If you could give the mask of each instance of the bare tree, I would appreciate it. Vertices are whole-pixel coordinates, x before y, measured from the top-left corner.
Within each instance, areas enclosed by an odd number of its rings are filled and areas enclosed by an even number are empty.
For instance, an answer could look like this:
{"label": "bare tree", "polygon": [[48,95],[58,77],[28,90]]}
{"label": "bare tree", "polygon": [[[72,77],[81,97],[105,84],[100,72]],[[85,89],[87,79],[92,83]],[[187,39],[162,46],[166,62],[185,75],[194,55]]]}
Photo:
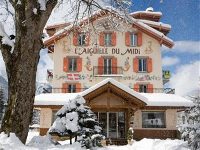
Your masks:
{"label": "bare tree", "polygon": [[[14,20],[15,32],[12,36],[8,35],[5,31],[2,24],[0,24],[0,49],[2,53],[6,68],[7,75],[8,79],[8,106],[5,113],[2,124],[2,129],[9,137],[10,132],[14,132],[21,141],[25,144],[28,133],[29,125],[31,121],[33,111],[33,107],[35,92],[35,87],[37,66],[39,59],[39,55],[40,51],[43,46],[42,37],[44,28],[46,23],[54,8],[64,1],[62,0],[3,0],[5,7],[9,13],[13,15]],[[75,0],[75,5],[77,16],[83,3],[85,6],[82,12],[86,14],[91,11],[91,6],[94,6],[100,8],[99,1],[91,0]],[[120,7],[124,5],[128,4],[129,0],[115,0],[115,5]],[[11,7],[13,11],[9,11]],[[13,41],[14,36],[15,40]]]}

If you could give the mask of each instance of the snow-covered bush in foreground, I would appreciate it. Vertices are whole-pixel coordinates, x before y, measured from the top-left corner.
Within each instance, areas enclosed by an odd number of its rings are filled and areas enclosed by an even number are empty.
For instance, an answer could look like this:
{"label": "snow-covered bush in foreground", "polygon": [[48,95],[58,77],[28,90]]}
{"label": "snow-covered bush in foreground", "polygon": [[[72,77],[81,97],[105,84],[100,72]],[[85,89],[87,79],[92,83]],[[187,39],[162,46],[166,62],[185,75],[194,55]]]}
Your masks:
{"label": "snow-covered bush in foreground", "polygon": [[52,126],[49,130],[49,134],[53,135],[64,136],[68,136],[70,139],[70,144],[72,144],[72,138],[75,137],[75,141],[76,141],[80,142],[83,147],[89,148],[99,146],[101,146],[100,142],[103,137],[101,134],[102,129],[101,128],[96,120],[96,118],[95,114],[91,111],[89,107],[85,106],[85,100],[81,96],[77,96],[75,99],[71,100],[56,113],[58,117],[55,121]]}
{"label": "snow-covered bush in foreground", "polygon": [[181,115],[182,119],[182,122],[179,126],[178,124],[178,128],[181,134],[181,138],[188,141],[188,143],[192,150],[199,150],[200,148],[200,97],[195,97],[194,99],[193,97],[194,106],[185,110]]}

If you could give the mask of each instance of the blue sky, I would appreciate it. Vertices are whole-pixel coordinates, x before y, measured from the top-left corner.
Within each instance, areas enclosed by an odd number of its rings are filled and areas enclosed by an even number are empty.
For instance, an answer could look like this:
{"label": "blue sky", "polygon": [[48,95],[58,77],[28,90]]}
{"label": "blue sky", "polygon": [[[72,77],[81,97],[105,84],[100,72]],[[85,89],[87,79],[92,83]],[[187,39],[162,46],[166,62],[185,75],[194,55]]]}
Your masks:
{"label": "blue sky", "polygon": [[171,24],[172,28],[168,36],[174,41],[175,45],[171,50],[165,47],[162,48],[162,52],[163,68],[165,70],[170,70],[172,74],[171,81],[166,85],[169,87],[175,88],[178,94],[183,95],[190,90],[193,90],[199,88],[200,64],[200,0],[132,0],[133,4],[130,11],[137,11],[144,10],[149,7],[153,7],[155,11],[159,11],[163,13],[163,15],[160,21],[164,23]]}

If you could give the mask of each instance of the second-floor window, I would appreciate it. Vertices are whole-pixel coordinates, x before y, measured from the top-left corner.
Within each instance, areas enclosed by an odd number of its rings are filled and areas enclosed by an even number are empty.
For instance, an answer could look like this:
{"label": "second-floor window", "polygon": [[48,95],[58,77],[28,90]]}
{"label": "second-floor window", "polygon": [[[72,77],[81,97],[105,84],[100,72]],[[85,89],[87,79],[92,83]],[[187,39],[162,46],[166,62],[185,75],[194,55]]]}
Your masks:
{"label": "second-floor window", "polygon": [[139,66],[138,71],[141,72],[147,72],[147,58],[140,58],[138,59],[139,61]]}
{"label": "second-floor window", "polygon": [[73,71],[71,72],[76,71],[77,71],[77,58],[69,58],[69,71]]}
{"label": "second-floor window", "polygon": [[81,46],[85,45],[86,43],[86,35],[82,33],[81,32],[78,36],[78,45]]}
{"label": "second-floor window", "polygon": [[112,58],[104,58],[104,74],[112,74]]}
{"label": "second-floor window", "polygon": [[75,93],[76,91],[76,84],[68,84],[68,93]]}
{"label": "second-floor window", "polygon": [[131,33],[130,36],[130,46],[137,46],[137,34]]}
{"label": "second-floor window", "polygon": [[113,34],[109,33],[105,33],[105,40],[104,38],[105,41],[104,42],[106,46],[111,46],[112,44],[111,39],[111,35]]}
{"label": "second-floor window", "polygon": [[141,85],[143,84],[139,85],[139,92],[142,93],[147,93],[147,85]]}

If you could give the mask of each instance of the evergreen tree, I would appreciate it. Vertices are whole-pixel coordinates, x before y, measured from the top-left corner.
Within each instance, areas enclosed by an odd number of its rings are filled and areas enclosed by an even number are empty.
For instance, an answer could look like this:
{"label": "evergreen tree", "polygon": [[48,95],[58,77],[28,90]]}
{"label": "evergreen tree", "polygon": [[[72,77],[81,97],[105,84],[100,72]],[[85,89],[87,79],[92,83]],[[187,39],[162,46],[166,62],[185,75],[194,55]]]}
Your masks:
{"label": "evergreen tree", "polygon": [[0,122],[1,122],[4,111],[4,96],[3,89],[0,88]]}
{"label": "evergreen tree", "polygon": [[72,144],[72,138],[74,137],[78,138],[78,142],[80,142],[83,147],[89,148],[99,146],[101,146],[100,142],[103,137],[101,134],[102,129],[99,126],[97,120],[96,122],[96,117],[94,113],[90,110],[90,108],[84,105],[85,101],[81,96],[77,96],[74,100],[71,100],[56,113],[58,117],[53,124],[49,131],[50,134],[55,134],[59,136],[69,136],[70,138],[70,144]]}
{"label": "evergreen tree", "polygon": [[178,125],[180,133],[181,133],[181,138],[187,141],[192,150],[199,150],[200,148],[200,98],[199,96],[197,97],[193,97],[194,106],[185,110],[181,115],[182,119],[182,123],[179,125]]}

